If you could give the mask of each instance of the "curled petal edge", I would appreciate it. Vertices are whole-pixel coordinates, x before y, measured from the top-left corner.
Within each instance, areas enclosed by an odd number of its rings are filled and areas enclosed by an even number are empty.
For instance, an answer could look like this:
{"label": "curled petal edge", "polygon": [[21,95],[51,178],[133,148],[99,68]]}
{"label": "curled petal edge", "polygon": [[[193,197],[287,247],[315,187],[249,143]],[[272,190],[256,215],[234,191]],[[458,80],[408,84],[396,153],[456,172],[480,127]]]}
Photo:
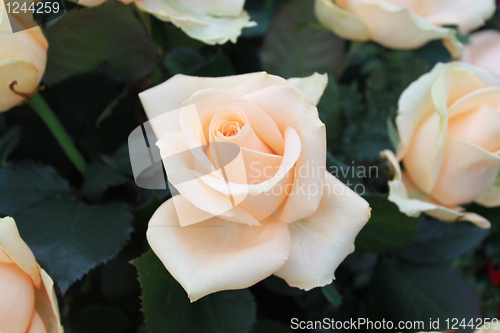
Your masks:
{"label": "curled petal edge", "polygon": [[463,208],[459,206],[453,207],[446,207],[434,202],[427,194],[415,188],[409,193],[403,179],[403,175],[398,161],[392,151],[388,150],[381,151],[381,156],[387,159],[394,174],[394,179],[388,182],[389,190],[389,195],[388,200],[396,204],[401,212],[411,217],[418,217],[422,212],[435,218],[446,222],[467,221],[471,222],[480,228],[487,229],[491,227],[490,221],[477,214],[469,212],[465,212]]}

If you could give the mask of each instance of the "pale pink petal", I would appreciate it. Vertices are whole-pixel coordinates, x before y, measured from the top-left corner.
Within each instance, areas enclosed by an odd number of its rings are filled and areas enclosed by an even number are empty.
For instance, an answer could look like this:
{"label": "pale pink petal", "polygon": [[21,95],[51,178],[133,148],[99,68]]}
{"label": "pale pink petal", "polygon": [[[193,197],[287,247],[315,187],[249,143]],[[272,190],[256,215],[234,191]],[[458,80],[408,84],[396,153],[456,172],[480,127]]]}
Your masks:
{"label": "pale pink petal", "polygon": [[483,30],[478,32],[474,33],[469,36],[469,44],[465,46],[464,52],[462,58],[463,61],[475,66],[479,66],[487,68],[500,76],[500,64],[498,60],[500,57],[500,31],[496,30]]}
{"label": "pale pink petal", "polygon": [[25,333],[29,326],[34,309],[35,301],[34,285],[29,275],[24,272],[20,267],[15,264],[6,264],[2,263],[0,266],[0,332],[17,333]]}
{"label": "pale pink petal", "polygon": [[462,33],[467,33],[484,25],[485,21],[493,16],[495,9],[495,0],[479,0],[475,1],[465,0],[438,0],[434,9],[430,14],[426,16],[426,19],[435,24],[440,25],[448,25],[446,26],[456,25]]}
{"label": "pale pink petal", "polygon": [[451,222],[460,221],[469,221],[484,229],[488,229],[491,225],[489,221],[482,217],[474,213],[464,212],[463,208],[458,206],[446,207],[432,198],[428,195],[417,188],[410,178],[405,175],[401,170],[400,166],[393,152],[389,150],[384,150],[381,154],[381,156],[388,159],[389,165],[394,175],[393,180],[389,181],[389,195],[388,200],[396,204],[401,212],[412,217],[418,217],[423,212],[438,219]]}
{"label": "pale pink petal", "polygon": [[29,333],[47,333],[46,327],[44,321],[43,321],[41,316],[39,315],[37,311],[33,311],[33,314],[29,328],[30,329],[26,332]]}
{"label": "pale pink petal", "polygon": [[495,111],[489,104],[484,103],[479,105],[476,109],[461,114],[451,119],[449,125],[449,130],[448,135],[461,140],[480,147],[488,151],[493,153],[500,150],[500,114]]}
{"label": "pale pink petal", "polygon": [[441,170],[436,185],[429,194],[437,200],[447,206],[453,206],[472,202],[488,189],[494,182],[500,170],[500,157],[470,143],[452,137],[448,137]]}

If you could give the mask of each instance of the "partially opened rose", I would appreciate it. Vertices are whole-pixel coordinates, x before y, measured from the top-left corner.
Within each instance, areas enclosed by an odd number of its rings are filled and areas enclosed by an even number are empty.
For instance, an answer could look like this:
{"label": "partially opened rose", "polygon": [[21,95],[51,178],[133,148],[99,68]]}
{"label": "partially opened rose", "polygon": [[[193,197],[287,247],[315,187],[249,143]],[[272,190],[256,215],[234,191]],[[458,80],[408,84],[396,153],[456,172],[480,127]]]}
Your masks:
{"label": "partially opened rose", "polygon": [[[396,122],[400,137],[400,142],[397,152],[397,159],[391,151],[384,152],[395,171],[395,179],[389,182],[390,192],[389,199],[398,205],[401,211],[411,216],[417,216],[423,212],[445,221],[469,220],[481,227],[488,228],[490,222],[476,214],[464,212],[460,205],[475,202],[487,207],[500,206],[500,78],[484,68],[476,67],[460,62],[448,64],[439,64],[429,73],[424,75],[408,87],[403,93],[399,101],[399,109]],[[399,161],[403,161],[404,171],[400,170]]]}
{"label": "partially opened rose", "polygon": [[432,40],[442,40],[451,53],[455,58],[459,57],[462,46],[457,39],[455,30],[443,26],[457,26],[462,33],[466,33],[483,25],[485,20],[491,17],[495,11],[495,0],[454,0],[450,1],[432,0],[316,0],[315,9],[318,20],[326,27],[345,39],[360,41],[372,40],[390,48],[401,49],[414,49],[422,46]]}
{"label": "partially opened rose", "polygon": [[[180,28],[190,37],[211,45],[218,44],[224,44],[229,41],[235,43],[243,28],[252,27],[257,23],[250,21],[249,15],[244,9],[245,0],[216,0],[212,1],[200,0],[121,0],[123,3],[128,4],[134,2],[141,10],[149,13],[161,20],[167,22],[171,22],[176,26]],[[97,6],[106,0],[79,0],[79,4],[86,6]]]}
{"label": "partially opened rose", "polygon": [[327,76],[315,74],[307,78],[286,80],[264,72],[219,78],[206,78],[177,75],[160,85],[141,93],[140,97],[156,136],[169,181],[179,194],[165,202],[151,218],[147,235],[151,247],[172,275],[185,288],[192,302],[215,291],[246,288],[273,274],[285,279],[291,286],[308,289],[329,284],[333,279],[335,269],[354,248],[354,239],[371,214],[368,203],[326,171],[326,139],[325,126],[319,119],[316,106],[327,83]]}
{"label": "partially opened rose", "polygon": [[63,331],[60,324],[57,300],[53,288],[53,282],[44,270],[39,267],[30,249],[20,237],[14,220],[10,217],[0,219],[0,332],[7,333],[58,333]]}
{"label": "partially opened rose", "polygon": [[463,61],[472,65],[484,67],[489,69],[499,75],[500,75],[500,31],[496,30],[484,30],[471,34],[469,37],[469,44],[464,49],[462,60]]}
{"label": "partially opened rose", "polygon": [[[21,102],[26,98],[21,94],[29,95],[36,90],[45,71],[48,44],[40,28],[37,27],[14,33],[13,34],[4,3],[0,0],[0,111],[7,111]],[[18,82],[14,89],[22,95],[15,93],[11,90],[11,85],[14,81]],[[16,19],[15,14],[10,17]]]}

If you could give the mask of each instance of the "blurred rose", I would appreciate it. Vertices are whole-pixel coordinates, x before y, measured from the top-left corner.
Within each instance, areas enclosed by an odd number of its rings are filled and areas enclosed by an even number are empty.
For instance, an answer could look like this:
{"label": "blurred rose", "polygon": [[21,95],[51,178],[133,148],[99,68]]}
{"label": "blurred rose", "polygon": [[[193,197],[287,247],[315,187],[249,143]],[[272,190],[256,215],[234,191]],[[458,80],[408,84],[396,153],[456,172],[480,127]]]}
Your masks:
{"label": "blurred rose", "polygon": [[463,61],[472,65],[484,67],[489,69],[499,75],[500,75],[500,31],[494,30],[484,30],[471,34],[469,37],[469,44],[465,46],[464,52],[462,58]]}
{"label": "blurred rose", "polygon": [[44,270],[39,267],[31,251],[20,237],[14,220],[10,217],[0,219],[0,332],[11,333],[59,333],[63,331],[59,321],[59,313],[56,297],[53,288],[53,282]]}
{"label": "blurred rose", "polygon": [[[424,75],[408,87],[403,93],[399,101],[399,109],[396,121],[400,137],[400,142],[397,152],[397,158],[389,151],[384,151],[396,172],[395,179],[389,183],[390,189],[390,200],[396,203],[402,211],[411,216],[416,216],[423,211],[437,218],[449,221],[460,220],[469,220],[482,227],[489,227],[489,221],[473,213],[465,213],[459,205],[475,202],[488,207],[500,206],[500,178],[498,177],[500,168],[500,78],[484,68],[476,67],[460,62],[447,64],[439,64],[429,73]],[[400,172],[398,161],[402,161],[406,171]]]}
{"label": "blurred rose", "polygon": [[[251,22],[248,13],[243,9],[245,0],[217,0],[213,1],[199,0],[120,0],[127,4],[133,2],[142,10],[155,16],[159,19],[166,22],[171,22],[176,26],[180,28],[190,37],[211,45],[218,44],[224,44],[228,41],[235,43],[243,28],[256,26],[256,22]],[[86,6],[97,6],[106,0],[80,0],[79,4]]]}
{"label": "blurred rose", "polygon": [[462,46],[458,41],[454,30],[442,26],[457,26],[462,33],[466,33],[483,25],[485,20],[491,17],[495,11],[495,0],[481,0],[475,1],[463,0],[328,0],[316,0],[316,16],[323,25],[345,39],[360,41],[373,40],[389,48],[402,49],[417,49],[432,40],[441,39],[454,57],[459,58]]}
{"label": "blurred rose", "polygon": [[[26,98],[13,92],[10,87],[13,81],[17,82],[15,90],[25,95],[29,95],[37,89],[45,70],[48,44],[40,28],[37,27],[14,33],[12,32],[7,13],[6,8],[1,0],[0,1],[0,111],[6,111],[23,101]],[[16,19],[20,18],[12,14],[11,18]]]}
{"label": "blurred rose", "polygon": [[354,239],[370,216],[368,203],[325,170],[326,140],[325,126],[319,119],[316,106],[327,83],[327,76],[315,74],[307,78],[286,80],[264,72],[219,78],[205,78],[176,75],[165,83],[139,94],[156,135],[169,181],[179,193],[160,207],[152,217],[147,234],[150,245],[172,275],[184,287],[192,301],[211,293],[222,290],[246,288],[274,274],[284,279],[292,286],[308,290],[331,283],[336,268],[354,248]]}

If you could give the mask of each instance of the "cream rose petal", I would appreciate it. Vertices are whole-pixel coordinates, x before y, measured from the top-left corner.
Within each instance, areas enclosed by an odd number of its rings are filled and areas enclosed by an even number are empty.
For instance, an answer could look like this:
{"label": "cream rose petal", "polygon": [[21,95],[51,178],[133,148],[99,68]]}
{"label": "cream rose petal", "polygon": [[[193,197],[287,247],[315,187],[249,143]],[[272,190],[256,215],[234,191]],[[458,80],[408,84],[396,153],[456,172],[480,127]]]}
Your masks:
{"label": "cream rose petal", "polygon": [[334,272],[347,255],[354,251],[354,242],[355,238],[370,217],[370,209],[368,203],[333,176],[327,172],[323,189],[324,193],[318,210],[312,215],[288,225],[292,241],[292,245],[289,260],[274,274],[284,279],[291,286],[309,290],[315,287],[324,286],[331,283],[334,278]]}
{"label": "cream rose petal", "polygon": [[260,227],[252,227],[242,224],[229,222],[216,217],[193,226],[180,227],[172,200],[172,198],[159,207],[151,219],[148,227],[147,236],[149,244],[171,274],[185,289],[191,301],[195,301],[204,296],[216,291],[247,288],[272,274],[284,264],[290,254],[290,236],[286,225],[281,223],[273,216],[262,222]]}
{"label": "cream rose petal", "polygon": [[310,104],[307,98],[296,89],[285,86],[273,86],[242,96],[251,101],[263,109],[274,121],[283,134],[287,128],[295,129],[301,141],[301,153],[295,165],[295,175],[290,195],[285,203],[278,211],[278,215],[281,221],[288,223],[310,216],[317,210],[321,199],[321,195],[311,195],[310,191],[320,191],[323,185],[326,156],[326,135],[325,126],[319,119],[317,109]]}
{"label": "cream rose petal", "polygon": [[328,84],[328,74],[321,74],[315,73],[309,77],[301,78],[289,78],[288,81],[299,89],[312,100],[312,105],[317,106],[323,94],[325,89]]}
{"label": "cream rose petal", "polygon": [[370,39],[372,35],[367,25],[357,17],[351,13],[338,7],[332,0],[315,0],[315,12],[316,16],[322,25],[331,30],[341,37],[345,39],[360,41],[366,41]]}
{"label": "cream rose petal", "polygon": [[54,288],[54,283],[50,276],[42,269],[40,269],[40,273],[43,285],[39,288],[35,290],[37,303],[35,307],[39,313],[44,315],[44,322],[48,327],[48,333],[62,333],[63,329],[60,323],[60,318],[59,309],[58,305],[57,298]]}
{"label": "cream rose petal", "polygon": [[[160,19],[164,21],[170,21],[181,29],[192,38],[200,40],[207,44],[213,45],[216,44],[223,44],[230,40],[235,43],[243,28],[256,26],[256,23],[251,21],[249,15],[242,8],[238,14],[229,16],[219,16],[209,13],[204,13],[184,4],[180,5],[177,1],[169,0],[138,0],[134,1],[141,10],[148,12]],[[227,8],[234,12],[232,5]],[[217,11],[221,11],[223,6],[219,6]]]}
{"label": "cream rose petal", "polygon": [[355,9],[355,15],[361,19],[369,28],[372,33],[371,39],[387,47],[399,49],[414,49],[422,46],[431,40],[442,39],[444,43],[454,58],[460,57],[463,46],[457,39],[455,30],[437,26],[412,12],[408,9],[383,2],[364,2],[358,4]]}
{"label": "cream rose petal", "polygon": [[431,91],[435,82],[446,69],[443,65],[437,65],[428,73],[423,75],[417,80],[410,84],[408,88],[404,90],[398,102],[398,114],[396,120],[396,124],[399,132],[400,142],[397,151],[397,155],[399,160],[405,155],[414,137],[416,131],[422,120],[434,112],[434,106]]}
{"label": "cream rose petal", "polygon": [[[408,177],[404,177],[399,164],[393,152],[389,150],[384,150],[380,155],[387,159],[394,174],[394,179],[388,182],[389,188],[389,195],[388,200],[396,204],[401,212],[412,217],[418,217],[423,212],[438,219],[451,222],[458,221],[469,221],[482,228],[488,229],[491,225],[490,222],[484,218],[474,213],[464,212],[461,207],[446,207],[432,201],[430,197],[423,192],[417,189],[414,184],[408,184],[409,180]],[[408,186],[411,190],[411,192],[407,190]]]}
{"label": "cream rose petal", "polygon": [[[453,104],[463,96],[485,87],[484,83],[474,72],[458,63],[454,63],[446,65],[439,65],[429,74],[424,75],[415,85],[411,85],[403,94],[400,100],[398,117],[396,121],[401,138],[401,142],[398,148],[398,159],[404,158],[404,163],[410,176],[420,189],[428,193],[433,189],[438,178],[443,157],[448,129],[448,123],[449,119],[448,106]],[[410,103],[419,103],[418,97],[422,97],[423,105],[419,108],[412,107]],[[429,79],[434,79],[429,87]],[[412,97],[408,96],[415,93]]]}
{"label": "cream rose petal", "polygon": [[204,89],[222,89],[235,91],[235,93],[246,94],[274,85],[280,85],[293,86],[288,81],[280,77],[262,72],[215,78],[196,77],[179,74],[162,83],[139,94],[142,103],[149,120],[158,139],[164,134],[173,131],[180,131],[180,113],[182,110],[183,103],[190,99],[193,94]]}
{"label": "cream rose petal", "polygon": [[[258,221],[239,207],[235,206],[232,201],[230,195],[221,193],[206,185],[204,181],[205,176],[210,179],[214,177],[209,173],[199,173],[192,169],[194,163],[195,157],[187,144],[184,136],[182,132],[173,132],[163,136],[157,143],[162,157],[169,181],[184,198],[195,206],[203,211],[215,216],[223,214],[227,217],[232,217],[238,221],[252,225],[259,225]],[[189,216],[186,220],[180,215],[181,225],[187,225],[200,222]],[[179,214],[185,210],[179,209]]]}
{"label": "cream rose petal", "polygon": [[[487,189],[487,191],[483,193],[480,197],[476,199],[476,203],[477,203],[486,207],[491,207],[489,208],[500,206],[500,174],[499,172],[495,181],[491,187]],[[500,155],[500,151],[498,154]]]}

